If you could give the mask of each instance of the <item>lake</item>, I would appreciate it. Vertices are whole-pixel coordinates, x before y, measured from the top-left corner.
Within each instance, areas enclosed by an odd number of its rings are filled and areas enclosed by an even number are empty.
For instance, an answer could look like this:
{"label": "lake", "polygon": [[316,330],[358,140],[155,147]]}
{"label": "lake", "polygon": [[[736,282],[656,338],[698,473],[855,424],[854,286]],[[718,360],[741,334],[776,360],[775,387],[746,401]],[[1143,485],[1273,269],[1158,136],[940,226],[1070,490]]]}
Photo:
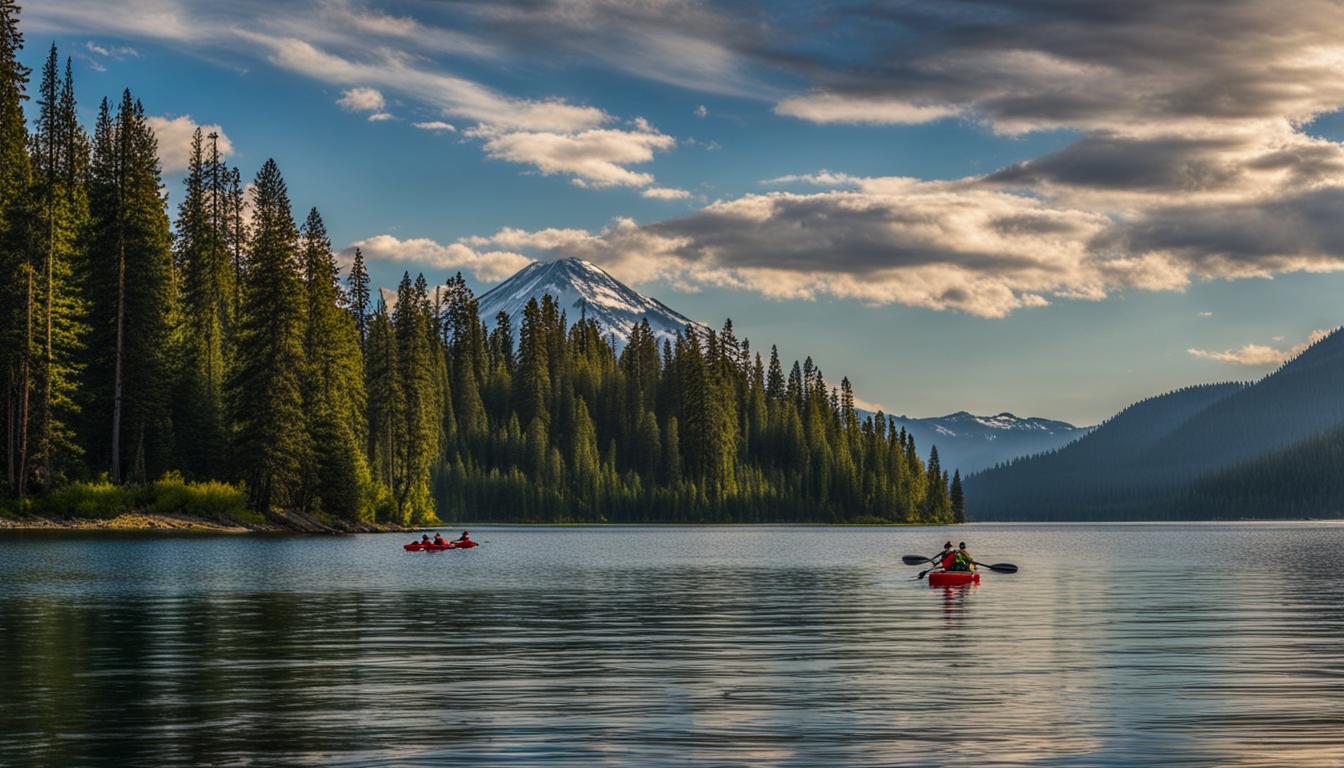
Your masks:
{"label": "lake", "polygon": [[[0,765],[195,764],[471,765],[890,765],[1342,765],[1344,755],[1344,526],[1324,523],[1157,525],[968,525],[955,528],[697,527],[490,527],[471,530],[480,548],[431,554],[403,552],[408,535],[309,537],[0,532]],[[948,538],[967,541],[979,561],[1018,563],[1018,575],[985,574],[978,589],[932,589],[898,560],[903,553],[932,554]]]}

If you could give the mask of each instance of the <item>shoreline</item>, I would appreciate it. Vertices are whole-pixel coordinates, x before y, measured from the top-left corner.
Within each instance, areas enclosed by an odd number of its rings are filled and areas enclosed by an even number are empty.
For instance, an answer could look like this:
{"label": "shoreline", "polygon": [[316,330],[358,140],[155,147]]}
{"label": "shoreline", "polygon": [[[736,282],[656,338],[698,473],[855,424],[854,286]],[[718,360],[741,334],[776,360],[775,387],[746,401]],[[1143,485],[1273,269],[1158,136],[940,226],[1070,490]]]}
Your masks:
{"label": "shoreline", "polygon": [[960,524],[784,523],[686,523],[464,522],[439,522],[414,526],[383,524],[328,522],[290,513],[272,513],[265,522],[224,521],[197,516],[130,512],[107,518],[53,518],[38,516],[12,517],[0,516],[0,533],[11,531],[59,531],[82,532],[100,531],[228,534],[287,534],[334,535],[364,533],[416,533],[457,528],[481,526],[555,528],[689,527],[698,528],[731,527],[800,527],[833,528],[869,527],[884,528],[931,528],[977,525],[1010,527],[1016,525],[1093,525],[1116,526],[1228,524],[1344,524],[1343,518],[1188,520],[1044,521],[970,521]]}
{"label": "shoreline", "polygon": [[279,533],[329,535],[352,533],[388,533],[417,531],[422,529],[383,524],[329,522],[317,520],[309,516],[289,513],[272,513],[264,522],[222,521],[217,519],[188,515],[127,512],[112,517],[100,518],[55,518],[40,516],[6,517],[0,515],[0,532],[9,531],[152,531],[233,534]]}

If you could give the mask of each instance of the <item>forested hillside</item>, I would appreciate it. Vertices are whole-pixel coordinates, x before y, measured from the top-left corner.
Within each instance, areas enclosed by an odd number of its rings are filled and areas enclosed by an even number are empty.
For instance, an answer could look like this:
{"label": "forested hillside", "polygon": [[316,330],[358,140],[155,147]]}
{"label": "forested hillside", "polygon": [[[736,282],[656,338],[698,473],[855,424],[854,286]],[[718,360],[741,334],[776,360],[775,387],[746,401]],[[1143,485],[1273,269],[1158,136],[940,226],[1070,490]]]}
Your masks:
{"label": "forested hillside", "polygon": [[298,223],[278,164],[265,161],[246,195],[241,172],[223,161],[217,136],[196,134],[175,223],[171,225],[155,138],[140,102],[127,90],[115,102],[103,99],[91,138],[80,125],[70,63],[52,48],[32,100],[37,111],[31,134],[24,115],[30,75],[16,57],[23,44],[14,3],[0,0],[0,362],[4,385],[6,488],[20,510],[60,506],[73,488],[127,500],[123,486],[226,488],[258,513],[299,512],[321,519],[410,523],[436,519],[563,521],[953,521],[962,513],[960,479],[919,457],[913,440],[881,419],[859,419],[847,379],[832,387],[810,360],[786,373],[775,353],[766,364],[725,322],[721,333],[690,326],[660,346],[647,324],[635,325],[620,356],[591,321],[570,322],[551,298],[527,303],[516,331],[506,314],[487,325],[460,274],[438,284],[404,274],[393,303],[380,301],[359,251],[343,279],[321,216],[314,207]]}
{"label": "forested hillside", "polygon": [[1187,518],[1239,518],[1276,517],[1295,519],[1344,517],[1344,427],[1338,427],[1284,449],[1208,474],[1190,486],[1171,506],[1175,514]]}
{"label": "forested hillside", "polygon": [[1055,452],[1022,459],[967,478],[967,489],[974,501],[970,514],[977,519],[1094,519],[1156,517],[1299,517],[1313,502],[1321,505],[1310,514],[1321,516],[1344,501],[1330,489],[1338,483],[1321,480],[1330,472],[1327,458],[1338,439],[1336,428],[1344,424],[1344,333],[1336,331],[1254,385],[1222,384],[1187,388],[1133,405],[1087,436]]}

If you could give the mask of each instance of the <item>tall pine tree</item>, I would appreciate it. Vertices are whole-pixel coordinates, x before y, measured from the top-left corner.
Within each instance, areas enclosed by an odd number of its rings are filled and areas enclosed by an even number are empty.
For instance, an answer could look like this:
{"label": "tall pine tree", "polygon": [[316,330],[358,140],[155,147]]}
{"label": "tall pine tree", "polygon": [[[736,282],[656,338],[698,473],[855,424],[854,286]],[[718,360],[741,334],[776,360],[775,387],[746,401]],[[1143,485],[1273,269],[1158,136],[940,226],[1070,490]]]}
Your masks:
{"label": "tall pine tree", "polygon": [[30,311],[32,296],[33,267],[27,242],[26,209],[31,181],[31,170],[23,105],[30,71],[17,58],[23,46],[23,36],[19,29],[19,7],[11,0],[0,0],[0,374],[3,378],[5,415],[4,422],[7,486],[21,495],[27,485],[18,479],[26,474],[26,461],[28,413],[27,398],[31,382],[32,342]]}
{"label": "tall pine tree", "polygon": [[338,269],[326,229],[318,210],[311,209],[302,231],[301,264],[306,312],[303,343],[304,357],[302,393],[309,434],[304,497],[305,505],[311,510],[351,520],[371,512],[371,480],[363,449],[367,440],[365,414],[367,403],[360,341],[354,318],[342,308]]}
{"label": "tall pine tree", "polygon": [[105,99],[101,107],[94,139],[89,195],[91,225],[88,257],[91,328],[89,366],[90,394],[86,432],[94,463],[109,468],[113,479],[144,479],[168,468],[172,458],[172,428],[169,401],[170,364],[169,335],[174,299],[173,270],[168,219],[155,138],[141,105],[125,90],[114,120]]}
{"label": "tall pine tree", "polygon": [[303,343],[305,327],[304,291],[298,268],[299,245],[286,185],[274,160],[267,160],[256,176],[253,189],[251,234],[238,323],[237,357],[229,382],[229,398],[234,427],[234,453],[237,469],[247,485],[250,504],[262,512],[299,503],[301,492],[300,470],[306,452],[308,436],[303,409],[302,374],[305,363]]}

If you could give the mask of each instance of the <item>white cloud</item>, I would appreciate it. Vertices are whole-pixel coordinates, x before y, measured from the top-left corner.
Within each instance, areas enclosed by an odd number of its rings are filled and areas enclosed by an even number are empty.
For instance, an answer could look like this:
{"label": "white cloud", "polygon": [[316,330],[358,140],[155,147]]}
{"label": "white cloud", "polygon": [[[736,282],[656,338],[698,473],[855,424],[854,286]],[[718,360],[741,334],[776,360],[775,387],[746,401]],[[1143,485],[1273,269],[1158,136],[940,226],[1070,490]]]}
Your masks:
{"label": "white cloud", "polygon": [[862,179],[848,174],[822,169],[814,174],[793,174],[781,176],[759,182],[765,186],[783,186],[797,184],[803,184],[812,186],[838,188],[859,186]]}
{"label": "white cloud", "polygon": [[455,126],[447,122],[438,120],[428,121],[416,122],[412,124],[414,128],[430,131],[439,131],[454,132],[457,130]]}
{"label": "white cloud", "polygon": [[1202,311],[1198,313],[1198,317],[1205,318],[1209,318],[1214,317],[1215,312],[1209,311]]}
{"label": "white cloud", "polygon": [[[239,34],[271,50],[271,61],[276,65],[331,82],[373,83],[439,107],[443,114],[478,121],[464,136],[483,140],[483,149],[489,157],[532,166],[543,175],[570,174],[577,186],[599,188],[618,186],[644,187],[654,184],[654,176],[624,167],[653,160],[654,151],[672,149],[676,139],[659,132],[640,117],[631,121],[632,129],[600,128],[615,118],[598,108],[571,104],[557,99],[529,100],[511,98],[478,83],[424,67],[420,60],[391,50],[379,50],[372,59],[357,60],[326,51],[301,38],[249,32]],[[366,109],[383,95],[374,88],[363,86],[347,91],[343,98]]]}
{"label": "white cloud", "polygon": [[234,148],[229,138],[219,124],[197,124],[189,114],[171,118],[164,116],[150,116],[145,119],[154,132],[158,141],[159,155],[164,171],[169,173],[184,170],[189,167],[192,137],[198,127],[206,137],[212,132],[218,134],[218,146],[221,156],[227,157],[233,154]]}
{"label": "white cloud", "polygon": [[889,413],[881,404],[861,398],[856,395],[854,398],[854,405],[859,409],[875,413],[879,411]]}
{"label": "white cloud", "polygon": [[[1267,367],[1279,365],[1297,356],[1313,344],[1329,335],[1332,331],[1324,328],[1312,331],[1307,340],[1288,349],[1279,349],[1264,345],[1249,343],[1239,348],[1220,351],[1191,348],[1186,351],[1192,356],[1236,365],[1252,367]],[[1275,337],[1277,341],[1283,337]]]}
{"label": "white cloud", "polygon": [[960,114],[961,110],[955,106],[944,104],[916,104],[904,99],[892,98],[851,97],[835,93],[818,92],[807,95],[786,99],[776,104],[775,111],[780,114],[818,123],[896,124],[920,124]]}
{"label": "white cloud", "polygon": [[[598,107],[557,98],[518,98],[452,72],[430,54],[491,60],[532,48],[505,49],[488,40],[490,29],[475,37],[456,31],[466,25],[430,24],[423,18],[395,15],[344,0],[325,0],[313,8],[296,9],[283,4],[221,5],[195,0],[133,0],[123,13],[107,14],[98,0],[53,0],[28,11],[39,29],[103,32],[189,44],[205,50],[263,57],[276,67],[344,88],[337,104],[348,111],[372,114],[371,120],[391,119],[386,107],[392,94],[436,111],[446,119],[422,121],[424,130],[446,130],[458,120],[472,122],[471,137],[481,139],[488,155],[532,166],[543,175],[570,174],[580,187],[652,186],[653,176],[624,166],[651,160],[653,152],[672,148],[676,141],[636,119],[628,129],[608,129],[618,118]],[[722,47],[668,34],[638,43],[628,51],[637,58],[629,64],[647,68],[654,48],[659,59],[683,60],[680,66],[663,68],[670,79],[698,76],[706,83],[727,72],[720,70]],[[707,23],[723,19],[718,15],[685,9],[681,17],[696,16]],[[645,27],[657,30],[666,12],[652,10]],[[450,9],[447,14],[493,15],[493,9]],[[590,18],[597,22],[613,17],[608,11],[595,11]],[[573,26],[554,18],[546,23],[551,30]],[[92,43],[100,51],[117,52],[107,46]]]}
{"label": "white cloud", "polygon": [[368,87],[355,87],[343,92],[337,103],[342,109],[352,112],[375,112],[383,109],[385,105],[385,99],[382,93],[377,89]]}
{"label": "white cloud", "polygon": [[699,118],[705,118],[708,116],[709,112],[705,105],[701,104],[696,107],[694,111],[694,115]]}
{"label": "white cloud", "polygon": [[393,114],[386,112],[375,112],[377,113],[370,114],[367,119],[371,122],[379,122],[395,120],[396,119]]}
{"label": "white cloud", "polygon": [[690,192],[683,189],[663,187],[648,187],[641,192],[641,196],[647,198],[665,200],[673,200],[688,199],[690,196]]}
{"label": "white cloud", "polygon": [[535,166],[543,175],[563,174],[571,175],[578,186],[598,188],[621,186],[644,187],[654,182],[653,175],[630,170],[624,166],[652,161],[655,150],[668,150],[676,144],[675,140],[642,122],[637,122],[634,130],[608,129],[594,129],[570,133],[527,131],[495,133],[487,129],[479,129],[468,132],[470,136],[485,137],[484,149],[489,157]]}
{"label": "white cloud", "polygon": [[528,250],[552,250],[594,240],[595,236],[583,229],[571,228],[548,228],[532,231],[511,227],[503,227],[490,236],[473,236],[462,238],[461,242],[473,247],[495,246],[509,249]]}
{"label": "white cloud", "polygon": [[85,50],[92,54],[105,58],[116,60],[123,60],[127,58],[138,58],[140,55],[136,49],[128,46],[106,46],[90,40],[85,42],[84,46]]}
{"label": "white cloud", "polygon": [[351,243],[348,249],[361,248],[367,260],[376,261],[413,263],[439,270],[468,270],[482,281],[493,282],[504,279],[531,263],[532,259],[517,253],[505,251],[479,251],[462,242],[444,245],[427,238],[400,239],[390,234],[382,234]]}
{"label": "white cloud", "polygon": [[559,100],[529,100],[512,98],[481,84],[426,66],[423,60],[392,49],[379,49],[358,59],[331,52],[298,37],[274,35],[243,30],[238,35],[270,52],[269,60],[277,66],[324,81],[341,84],[366,83],[396,91],[418,101],[439,107],[447,115],[460,116],[501,130],[575,131],[597,126],[612,119],[604,111],[593,107],[572,105]]}

